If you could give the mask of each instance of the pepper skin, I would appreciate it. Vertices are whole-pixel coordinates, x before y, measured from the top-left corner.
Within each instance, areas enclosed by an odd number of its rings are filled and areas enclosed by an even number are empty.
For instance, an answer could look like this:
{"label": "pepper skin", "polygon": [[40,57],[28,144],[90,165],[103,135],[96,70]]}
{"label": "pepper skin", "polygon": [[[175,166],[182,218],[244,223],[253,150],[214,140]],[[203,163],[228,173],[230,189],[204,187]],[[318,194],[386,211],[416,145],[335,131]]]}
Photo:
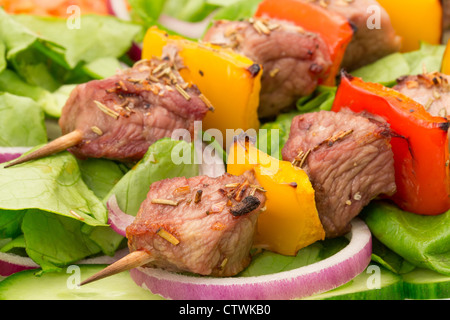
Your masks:
{"label": "pepper skin", "polygon": [[258,130],[260,125],[257,112],[261,87],[262,66],[254,63],[246,57],[224,48],[210,44],[191,41],[181,37],[169,35],[154,26],[147,31],[144,41],[142,59],[150,59],[154,56],[161,56],[166,45],[171,44],[176,46],[184,67],[180,70],[180,74],[186,82],[197,86],[213,106],[214,111],[207,114],[202,124],[202,130],[215,129],[220,129],[223,138],[227,137],[227,129],[234,130],[241,129],[245,131],[251,129]]}
{"label": "pepper skin", "polygon": [[328,78],[321,84],[325,85],[334,86],[336,76],[339,71],[347,46],[351,42],[354,32],[349,22],[343,16],[311,3],[295,0],[264,0],[259,5],[254,17],[264,17],[289,21],[303,28],[307,31],[319,34],[328,46],[331,58],[333,64],[329,71]]}
{"label": "pepper skin", "polygon": [[444,53],[441,68],[441,72],[447,75],[450,75],[450,41],[448,41]]}
{"label": "pepper skin", "polygon": [[[321,223],[315,203],[315,193],[307,174],[301,169],[294,166],[288,161],[281,161],[257,149],[251,142],[238,139],[230,148],[227,167],[228,173],[238,175],[253,168],[257,180],[265,190],[266,198],[266,209],[258,218],[255,246],[285,255],[295,256],[299,250],[317,241],[325,239],[325,232]],[[257,190],[254,192],[262,192]]]}
{"label": "pepper skin", "polygon": [[401,52],[407,52],[420,49],[421,42],[437,45],[441,43],[442,33],[442,22],[443,12],[440,0],[410,0],[406,2],[403,0],[377,0],[380,5],[386,10],[390,17],[393,27],[398,35],[402,37],[402,45]]}
{"label": "pepper skin", "polygon": [[448,133],[449,123],[445,118],[431,116],[422,105],[408,97],[390,88],[385,87],[380,84],[365,82],[359,78],[343,73],[332,109],[335,113],[344,108],[349,108],[356,113],[365,111],[382,117],[389,123],[394,134],[391,140],[395,164],[397,192],[391,199],[403,210],[424,215],[439,215],[450,209],[450,194]]}

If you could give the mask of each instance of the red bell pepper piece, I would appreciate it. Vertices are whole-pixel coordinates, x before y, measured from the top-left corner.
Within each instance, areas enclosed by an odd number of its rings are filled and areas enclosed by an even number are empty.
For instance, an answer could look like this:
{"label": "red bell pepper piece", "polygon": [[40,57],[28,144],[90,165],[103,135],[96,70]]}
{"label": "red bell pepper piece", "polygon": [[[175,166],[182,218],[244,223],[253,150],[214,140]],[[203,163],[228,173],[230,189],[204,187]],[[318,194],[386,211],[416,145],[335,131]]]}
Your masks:
{"label": "red bell pepper piece", "polygon": [[383,118],[390,124],[393,134],[391,141],[394,157],[397,192],[391,199],[403,210],[424,215],[435,215],[443,213],[450,209],[449,149],[448,136],[449,122],[444,118],[431,116],[422,105],[393,89],[385,87],[379,84],[365,82],[361,79],[344,73],[341,80],[332,109],[336,112],[344,108],[349,108],[355,112],[365,111]]}
{"label": "red bell pepper piece", "polygon": [[288,21],[296,25],[301,27],[307,31],[319,34],[327,45],[329,49],[333,65],[329,71],[329,77],[321,84],[334,86],[336,76],[339,72],[343,57],[347,47],[352,39],[354,33],[353,29],[347,19],[338,14],[320,6],[306,1],[296,0],[264,0],[259,5],[254,17],[264,17]]}

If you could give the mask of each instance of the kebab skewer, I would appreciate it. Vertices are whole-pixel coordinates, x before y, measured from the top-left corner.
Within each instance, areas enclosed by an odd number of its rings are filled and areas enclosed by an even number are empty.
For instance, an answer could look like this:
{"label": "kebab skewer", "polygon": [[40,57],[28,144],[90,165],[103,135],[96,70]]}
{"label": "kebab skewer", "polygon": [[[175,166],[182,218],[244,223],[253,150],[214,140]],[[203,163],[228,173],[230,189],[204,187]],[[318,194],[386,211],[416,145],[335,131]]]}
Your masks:
{"label": "kebab skewer", "polygon": [[126,230],[129,248],[131,253],[81,283],[83,285],[137,267],[161,268],[173,272],[187,272],[207,276],[226,277],[235,275],[247,267],[251,260],[250,251],[252,247],[258,215],[264,210],[266,198],[262,188],[256,179],[253,171],[247,171],[238,176],[226,173],[218,177],[198,176],[187,179],[183,177],[162,180],[152,184],[146,199],[142,204],[134,221]]}
{"label": "kebab skewer", "polygon": [[194,131],[194,121],[201,121],[210,109],[210,104],[196,87],[185,82],[177,71],[181,66],[177,60],[176,48],[168,48],[162,59],[155,58],[137,62],[132,68],[118,72],[115,76],[101,80],[95,80],[77,86],[71,94],[63,109],[59,122],[63,135],[44,146],[4,167],[9,167],[63,151],[67,149],[80,158],[103,158],[127,162],[133,162],[141,159],[150,145],[160,139],[171,136],[175,129],[185,129],[189,131],[192,138]]}

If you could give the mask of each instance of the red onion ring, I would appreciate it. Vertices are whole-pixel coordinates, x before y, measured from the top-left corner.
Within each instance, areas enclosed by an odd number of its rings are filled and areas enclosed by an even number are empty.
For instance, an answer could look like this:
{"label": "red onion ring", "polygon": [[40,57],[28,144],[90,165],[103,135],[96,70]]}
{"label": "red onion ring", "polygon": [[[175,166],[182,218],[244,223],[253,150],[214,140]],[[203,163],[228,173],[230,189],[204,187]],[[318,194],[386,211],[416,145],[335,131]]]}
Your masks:
{"label": "red onion ring", "polygon": [[159,18],[158,22],[169,29],[174,31],[179,34],[183,36],[195,39],[198,39],[202,37],[212,18],[213,14],[208,17],[202,21],[193,23],[180,20],[164,14],[162,14]]}
{"label": "red onion ring", "polygon": [[313,264],[293,270],[274,274],[254,277],[226,278],[195,277],[171,273],[160,269],[148,268],[137,268],[130,271],[132,279],[140,286],[165,298],[177,300],[257,300],[262,299],[269,300],[303,298],[333,289],[346,283],[365,270],[371,259],[372,240],[370,231],[363,221],[357,218],[352,221],[352,230],[347,236],[350,242],[345,248],[331,257]]}
{"label": "red onion ring", "polygon": [[108,0],[107,2],[108,12],[118,18],[124,20],[128,21],[131,20],[126,1],[122,0]]}
{"label": "red onion ring", "polygon": [[39,268],[37,264],[28,257],[24,257],[9,253],[0,253],[0,276],[5,277],[20,271]]}
{"label": "red onion ring", "polygon": [[112,195],[108,200],[106,205],[108,210],[108,223],[113,230],[122,236],[126,237],[126,227],[134,221],[135,217],[127,214],[122,211],[119,206],[115,195]]}
{"label": "red onion ring", "polygon": [[0,147],[0,163],[8,162],[16,159],[22,155],[24,153],[30,150],[32,148],[26,147]]}

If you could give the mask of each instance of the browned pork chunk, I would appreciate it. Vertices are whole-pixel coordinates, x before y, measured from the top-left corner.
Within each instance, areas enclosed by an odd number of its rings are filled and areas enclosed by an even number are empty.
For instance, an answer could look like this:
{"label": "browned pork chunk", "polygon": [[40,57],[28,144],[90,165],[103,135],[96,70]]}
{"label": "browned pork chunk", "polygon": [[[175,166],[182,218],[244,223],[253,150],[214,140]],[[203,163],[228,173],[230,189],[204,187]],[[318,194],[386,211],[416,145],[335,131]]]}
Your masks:
{"label": "browned pork chunk", "polygon": [[315,190],[316,204],[320,218],[328,238],[336,237],[344,234],[350,230],[350,221],[360,213],[363,207],[380,194],[392,195],[396,192],[393,155],[390,144],[390,130],[388,124],[381,119],[352,113],[346,110],[338,113],[327,111],[306,114],[295,117],[292,122],[290,136],[282,151],[283,159],[302,167],[307,173]]}
{"label": "browned pork chunk", "polygon": [[402,77],[397,80],[397,85],[392,88],[411,98],[425,107],[425,108],[432,116],[445,117],[450,116],[450,76],[437,72],[427,73]]}
{"label": "browned pork chunk", "polygon": [[[399,51],[401,46],[401,39],[396,33],[392,26],[390,18],[387,12],[374,0],[354,0],[350,1],[340,0],[312,0],[313,3],[326,7],[329,10],[340,14],[347,18],[356,30],[352,40],[347,49],[342,65],[343,68],[350,71],[371,63],[391,53]],[[311,0],[301,0],[310,2]]]}
{"label": "browned pork chunk", "polygon": [[252,172],[249,171],[240,176],[225,174],[217,178],[202,176],[190,178],[176,178],[163,180],[152,184],[146,200],[142,204],[135,220],[127,229],[127,235],[130,251],[145,250],[155,259],[145,267],[157,267],[176,272],[189,272],[203,275],[222,276],[231,276],[237,274],[249,264],[251,259],[250,255],[257,219],[261,210],[265,204],[265,196]]}
{"label": "browned pork chunk", "polygon": [[141,61],[132,68],[120,72],[115,76],[102,80],[96,80],[77,86],[72,93],[63,109],[59,123],[64,135],[79,129],[83,135],[83,142],[70,149],[74,154],[81,158],[91,157],[96,158],[105,158],[124,161],[140,160],[151,144],[164,137],[170,137],[174,129],[186,129],[193,133],[194,121],[203,119],[208,111],[208,107],[198,89],[185,83],[179,74],[174,62],[169,57],[163,60],[155,59],[147,61]]}
{"label": "browned pork chunk", "polygon": [[273,117],[283,110],[291,108],[299,97],[311,94],[316,88],[320,79],[324,79],[331,65],[330,56],[326,45],[317,34],[310,33],[290,23],[275,20],[259,19],[251,19],[247,21],[216,21],[212,27],[208,30],[203,39],[206,42],[212,43],[231,48],[237,52],[246,56],[263,66],[262,85],[260,97],[260,106],[258,112],[259,116],[263,118]]}

